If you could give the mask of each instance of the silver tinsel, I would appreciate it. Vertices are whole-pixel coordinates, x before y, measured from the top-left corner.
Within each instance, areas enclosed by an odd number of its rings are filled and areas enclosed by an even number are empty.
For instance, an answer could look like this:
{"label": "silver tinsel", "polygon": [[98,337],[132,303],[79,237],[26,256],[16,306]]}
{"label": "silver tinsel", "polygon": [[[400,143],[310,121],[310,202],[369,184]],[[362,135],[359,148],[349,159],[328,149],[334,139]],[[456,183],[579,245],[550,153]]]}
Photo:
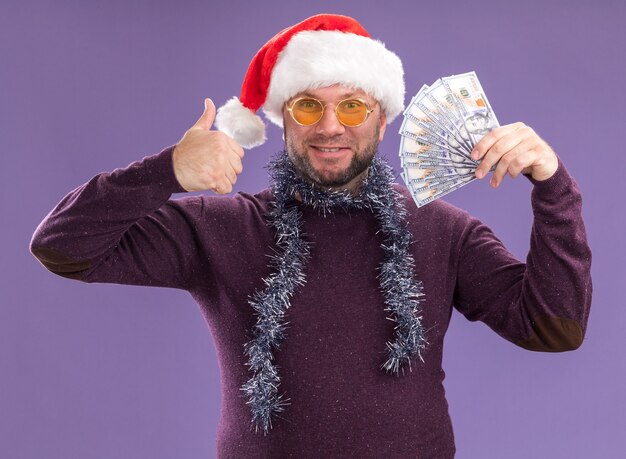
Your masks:
{"label": "silver tinsel", "polygon": [[251,423],[257,433],[260,429],[266,434],[272,426],[272,416],[283,411],[289,400],[278,394],[280,378],[277,366],[272,363],[274,349],[278,350],[285,335],[284,315],[290,306],[290,298],[305,282],[304,267],[310,256],[310,244],[303,236],[303,217],[294,196],[297,191],[303,204],[312,206],[324,215],[336,210],[367,209],[374,213],[380,223],[383,236],[384,258],[379,268],[380,287],[385,300],[385,311],[391,312],[387,319],[396,322],[394,340],[386,342],[387,358],[380,368],[397,375],[407,363],[411,372],[411,358],[421,353],[427,343],[422,323],[420,297],[424,296],[421,282],[414,279],[414,260],[409,251],[412,236],[406,226],[406,210],[402,203],[400,193],[392,187],[394,177],[392,167],[376,154],[358,195],[354,196],[345,191],[326,191],[318,188],[297,174],[285,151],[275,156],[268,165],[274,198],[266,215],[268,226],[275,228],[278,251],[271,259],[272,274],[263,280],[267,287],[251,296],[249,302],[258,318],[253,331],[254,338],[244,345],[248,368],[254,375],[240,388],[247,396],[252,415]]}

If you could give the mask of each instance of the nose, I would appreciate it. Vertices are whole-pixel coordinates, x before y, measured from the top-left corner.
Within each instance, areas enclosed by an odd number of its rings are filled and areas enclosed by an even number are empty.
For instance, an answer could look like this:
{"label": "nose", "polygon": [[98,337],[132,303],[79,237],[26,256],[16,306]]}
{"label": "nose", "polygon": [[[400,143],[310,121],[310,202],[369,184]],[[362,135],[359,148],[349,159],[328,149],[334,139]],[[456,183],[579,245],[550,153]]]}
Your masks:
{"label": "nose", "polygon": [[325,109],[322,117],[316,125],[316,133],[325,135],[331,137],[345,133],[345,126],[341,124],[337,118],[334,107],[329,105]]}

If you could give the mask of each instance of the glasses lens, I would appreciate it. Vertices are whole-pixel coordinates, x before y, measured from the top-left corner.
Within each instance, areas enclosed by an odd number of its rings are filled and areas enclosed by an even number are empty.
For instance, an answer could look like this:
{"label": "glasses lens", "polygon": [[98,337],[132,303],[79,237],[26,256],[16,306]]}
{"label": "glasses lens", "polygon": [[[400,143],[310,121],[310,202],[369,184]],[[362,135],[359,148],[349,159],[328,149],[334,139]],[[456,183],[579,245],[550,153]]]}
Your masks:
{"label": "glasses lens", "polygon": [[368,107],[364,102],[356,99],[349,99],[341,102],[336,108],[337,116],[341,123],[347,126],[357,126],[363,123],[367,117],[368,113]]}
{"label": "glasses lens", "polygon": [[321,119],[323,112],[323,107],[321,103],[314,99],[298,99],[292,107],[291,112],[295,121],[303,125],[311,125],[316,123]]}

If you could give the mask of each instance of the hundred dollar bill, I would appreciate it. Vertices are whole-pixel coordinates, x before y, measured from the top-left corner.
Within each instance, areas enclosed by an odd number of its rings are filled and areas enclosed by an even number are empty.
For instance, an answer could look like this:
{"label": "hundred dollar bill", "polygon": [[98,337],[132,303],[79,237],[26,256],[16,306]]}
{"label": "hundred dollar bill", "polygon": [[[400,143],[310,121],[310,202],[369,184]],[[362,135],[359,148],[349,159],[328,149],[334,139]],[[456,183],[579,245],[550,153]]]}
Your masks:
{"label": "hundred dollar bill", "polygon": [[428,94],[432,89],[428,87],[413,97],[411,102],[404,112],[404,116],[415,122],[420,122],[428,129],[434,132],[440,131],[445,133],[445,136],[457,145],[462,145],[465,150],[469,153],[469,149],[467,149],[467,141],[460,136],[458,132],[447,120],[444,111],[446,109],[435,105],[429,99]]}
{"label": "hundred dollar bill", "polygon": [[432,161],[427,159],[413,158],[406,157],[401,159],[402,169],[402,177],[407,185],[423,184],[442,186],[458,179],[474,176],[476,168],[474,164],[470,165],[450,160],[438,160]]}
{"label": "hundred dollar bill", "polygon": [[499,125],[475,73],[470,72],[438,79],[431,86],[423,85],[404,112],[404,118],[400,131],[401,136],[400,153],[403,178],[419,208],[475,180],[476,169],[481,161],[470,158],[470,152],[485,134]]}
{"label": "hundred dollar bill", "polygon": [[425,144],[429,144],[441,149],[449,149],[471,160],[471,159],[466,149],[447,133],[442,130],[432,130],[428,128],[421,122],[415,122],[409,118],[405,118],[400,129],[399,133],[403,136]]}
{"label": "hundred dollar bill", "polygon": [[[476,166],[461,162],[438,159],[433,158],[415,159],[408,158],[401,161],[402,167],[413,167],[423,169],[443,168],[450,167],[460,170],[467,168],[475,172]],[[496,171],[497,163],[490,168],[489,172]]]}
{"label": "hundred dollar bill", "polygon": [[419,159],[420,158],[412,160],[408,159],[401,161],[402,168],[429,169],[434,169],[451,168],[458,171],[460,173],[466,170],[474,171],[477,169],[472,165],[470,165],[460,162],[441,160]]}
{"label": "hundred dollar bill", "polygon": [[456,150],[450,149],[446,144],[434,144],[418,138],[419,136],[409,134],[406,136],[401,136],[401,142],[399,154],[401,157],[418,158],[418,157],[423,159],[428,158],[451,160],[476,165],[479,163]]}
{"label": "hundred dollar bill", "polygon": [[447,180],[462,176],[463,177],[475,174],[475,169],[467,168],[462,168],[450,166],[446,167],[439,166],[433,167],[419,167],[408,165],[402,168],[403,170],[401,174],[404,181],[408,184],[422,184],[428,182]]}
{"label": "hundred dollar bill", "polygon": [[412,194],[419,194],[428,191],[439,193],[460,184],[465,184],[476,178],[468,174],[469,175],[427,180],[420,183],[413,183],[409,184]]}
{"label": "hundred dollar bill", "polygon": [[457,163],[450,163],[446,165],[439,163],[429,165],[417,162],[413,163],[406,161],[403,164],[403,169],[401,175],[405,183],[409,186],[421,185],[430,187],[435,185],[442,186],[451,181],[456,180],[460,177],[464,177],[473,176],[476,168]]}
{"label": "hundred dollar bill", "polygon": [[401,163],[402,167],[416,167],[423,168],[424,166],[428,168],[435,167],[443,167],[466,168],[473,170],[476,170],[476,164],[466,161],[463,157],[459,158],[452,155],[446,158],[444,157],[425,157],[424,155],[407,153],[401,157]]}
{"label": "hundred dollar bill", "polygon": [[409,180],[409,186],[411,187],[411,191],[418,193],[422,192],[428,189],[435,189],[440,190],[448,188],[460,182],[467,182],[473,178],[473,174],[469,173],[464,175],[455,175],[444,177],[433,177],[435,178],[426,177],[419,179],[415,179]]}
{"label": "hundred dollar bill", "polygon": [[432,153],[454,154],[464,158],[464,155],[458,155],[457,153],[451,152],[447,145],[442,147],[421,140],[417,140],[412,136],[401,136],[401,140],[399,156],[414,154],[425,155]]}
{"label": "hundred dollar bill", "polygon": [[435,105],[429,97],[429,93],[432,89],[430,86],[428,89],[414,97],[404,113],[405,118],[410,120],[426,129],[430,130],[434,134],[445,138],[448,143],[455,148],[465,153],[468,157],[471,150],[469,142],[469,138],[465,139],[452,123],[448,121],[445,112],[445,108]]}
{"label": "hundred dollar bill", "polygon": [[[429,183],[435,179],[440,180],[469,175],[475,173],[469,169],[464,172],[461,172],[454,168],[426,169],[419,169],[407,168],[407,175],[410,182],[414,184]],[[425,173],[416,175],[423,175],[419,177],[412,178],[410,174],[415,172],[415,170]]]}
{"label": "hundred dollar bill", "polygon": [[408,165],[403,168],[404,176],[405,180],[412,183],[421,183],[425,180],[446,179],[460,176],[464,176],[475,173],[475,169],[471,168],[465,168],[449,166],[445,167],[438,166],[436,167],[417,167]]}
{"label": "hundred dollar bill", "polygon": [[416,165],[423,163],[432,164],[439,164],[444,165],[448,164],[461,166],[465,167],[476,168],[476,164],[466,160],[464,157],[448,152],[433,151],[421,154],[405,153],[401,158],[401,164],[403,165],[407,164]]}
{"label": "hundred dollar bill", "polygon": [[468,177],[449,187],[441,189],[431,189],[425,190],[421,192],[414,192],[409,188],[412,192],[412,195],[416,203],[417,207],[421,207],[444,196],[445,195],[467,184],[476,179],[476,177]]}
{"label": "hundred dollar bill", "polygon": [[455,109],[459,114],[463,129],[468,133],[474,146],[486,134],[491,130],[500,125],[493,111],[478,79],[474,71],[462,74],[446,77],[441,79],[443,86],[453,102]]}
{"label": "hundred dollar bill", "polygon": [[400,150],[400,157],[402,169],[402,179],[407,183],[417,180],[430,177],[461,175],[475,171],[476,166],[474,162],[469,161],[463,156],[447,150],[439,150],[429,149],[430,146],[422,145],[411,139],[407,138],[401,138],[402,146]]}
{"label": "hundred dollar bill", "polygon": [[458,141],[463,143],[469,154],[473,147],[472,141],[465,129],[463,129],[462,119],[452,98],[443,84],[442,79],[439,79],[429,87],[428,91],[424,93],[425,99],[429,105],[425,105],[426,108],[430,107],[430,113],[435,113],[439,116],[440,122],[445,124],[450,132],[454,133]]}

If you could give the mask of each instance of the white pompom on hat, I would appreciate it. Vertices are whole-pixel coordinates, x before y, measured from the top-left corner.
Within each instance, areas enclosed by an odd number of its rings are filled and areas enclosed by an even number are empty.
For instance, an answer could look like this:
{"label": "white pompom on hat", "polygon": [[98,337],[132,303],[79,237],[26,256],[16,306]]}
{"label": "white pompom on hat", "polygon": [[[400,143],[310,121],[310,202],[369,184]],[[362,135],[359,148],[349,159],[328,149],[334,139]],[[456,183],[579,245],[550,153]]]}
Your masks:
{"label": "white pompom on hat", "polygon": [[279,126],[283,124],[283,104],[297,94],[308,89],[319,88],[340,84],[350,87],[362,89],[380,103],[389,124],[403,111],[405,90],[403,65],[398,56],[387,49],[382,42],[372,39],[364,28],[353,18],[339,15],[322,14],[311,17],[278,33],[263,46],[252,59],[243,82],[239,98],[233,97],[217,110],[216,127],[230,136],[246,149],[262,145],[266,139],[264,121],[255,113],[261,107],[269,120]]}

